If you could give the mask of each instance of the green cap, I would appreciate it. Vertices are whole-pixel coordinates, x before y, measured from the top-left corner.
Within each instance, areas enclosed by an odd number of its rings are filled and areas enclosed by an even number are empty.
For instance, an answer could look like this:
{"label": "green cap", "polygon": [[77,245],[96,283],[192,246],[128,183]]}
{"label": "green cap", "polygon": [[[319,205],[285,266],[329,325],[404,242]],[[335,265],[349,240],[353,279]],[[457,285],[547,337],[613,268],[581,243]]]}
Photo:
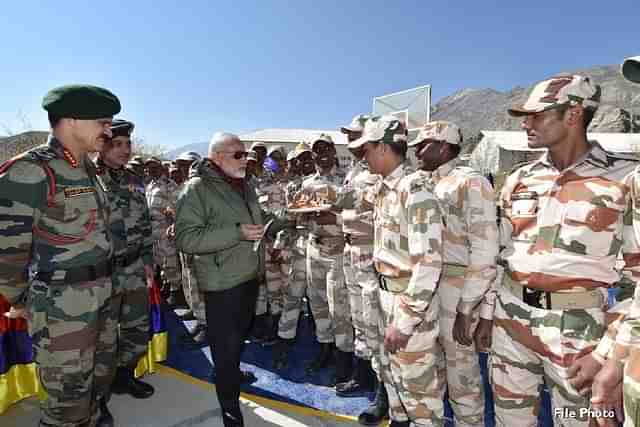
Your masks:
{"label": "green cap", "polygon": [[65,85],[53,89],[48,92],[43,99],[42,103],[42,107],[51,114],[61,118],[70,118],[91,120],[103,118],[112,117],[121,111],[121,105],[119,100],[113,93],[106,89],[100,87],[88,85]]}

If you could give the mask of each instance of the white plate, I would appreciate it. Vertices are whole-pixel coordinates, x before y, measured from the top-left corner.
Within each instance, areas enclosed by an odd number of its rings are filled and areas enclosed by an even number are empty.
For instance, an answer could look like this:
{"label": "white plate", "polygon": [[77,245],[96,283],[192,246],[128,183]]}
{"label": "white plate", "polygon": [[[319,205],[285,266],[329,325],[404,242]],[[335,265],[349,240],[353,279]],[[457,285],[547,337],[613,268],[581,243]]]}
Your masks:
{"label": "white plate", "polygon": [[323,205],[315,207],[293,208],[287,208],[287,211],[291,213],[310,213],[330,210],[333,207],[330,205]]}

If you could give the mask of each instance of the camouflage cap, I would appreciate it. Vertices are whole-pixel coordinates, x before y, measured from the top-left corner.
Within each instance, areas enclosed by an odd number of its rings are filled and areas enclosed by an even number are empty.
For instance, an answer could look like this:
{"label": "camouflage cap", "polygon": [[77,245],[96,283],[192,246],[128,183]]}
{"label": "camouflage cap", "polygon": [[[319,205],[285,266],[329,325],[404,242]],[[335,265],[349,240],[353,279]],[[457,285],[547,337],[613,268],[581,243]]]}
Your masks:
{"label": "camouflage cap", "polygon": [[257,163],[257,154],[255,151],[251,150],[250,149],[247,153],[247,161],[256,161]]}
{"label": "camouflage cap", "polygon": [[352,120],[350,124],[341,127],[340,129],[342,133],[355,132],[361,132],[364,130],[364,126],[369,117],[368,115],[358,114]]}
{"label": "camouflage cap", "polygon": [[113,138],[121,136],[130,137],[135,127],[134,123],[126,120],[121,119],[117,119],[112,121],[111,130]]}
{"label": "camouflage cap", "polygon": [[133,157],[132,157],[128,164],[131,165],[144,166],[143,157],[138,155]]}
{"label": "camouflage cap", "polygon": [[143,163],[146,165],[150,163],[157,163],[160,165],[162,165],[162,161],[157,157],[155,156],[153,156],[149,158]]}
{"label": "camouflage cap", "polygon": [[267,156],[271,156],[273,153],[278,152],[283,156],[281,157],[285,157],[285,150],[283,146],[280,145],[270,146],[267,152]]}
{"label": "camouflage cap", "polygon": [[293,160],[302,154],[306,152],[311,152],[311,151],[308,145],[304,143],[299,143],[295,148],[295,149],[290,151],[287,155],[287,161]]}
{"label": "camouflage cap", "polygon": [[325,142],[334,145],[334,142],[331,136],[325,133],[321,133],[316,137],[313,140],[311,144],[311,149],[312,151],[317,142]]}
{"label": "camouflage cap", "polygon": [[511,116],[516,117],[541,112],[566,104],[575,105],[580,104],[586,107],[597,108],[599,104],[601,95],[601,90],[600,86],[592,83],[589,77],[578,75],[571,75],[565,74],[552,77],[551,79],[543,81],[537,84],[529,95],[527,101],[521,106],[514,106],[507,111]]}
{"label": "camouflage cap", "polygon": [[250,146],[250,150],[255,150],[255,148],[259,148],[260,147],[265,149],[266,150],[267,148],[265,143],[261,142],[255,142]]}
{"label": "camouflage cap", "polygon": [[373,117],[366,121],[364,128],[362,137],[348,144],[348,149],[356,149],[368,142],[376,142],[387,143],[397,141],[407,141],[406,129],[403,123],[398,119],[391,115],[383,115],[385,116]]}
{"label": "camouflage cap", "polygon": [[44,97],[42,103],[42,107],[51,114],[61,118],[69,118],[91,120],[112,117],[121,111],[121,105],[119,99],[111,92],[105,88],[89,85],[65,85],[50,90]]}
{"label": "camouflage cap", "polygon": [[446,121],[433,121],[424,125],[415,139],[408,143],[408,146],[414,146],[426,140],[431,140],[440,141],[455,145],[462,145],[463,139],[461,129],[454,123]]}
{"label": "camouflage cap", "polygon": [[191,151],[187,152],[184,152],[179,155],[176,159],[176,161],[184,161],[193,162],[201,160],[201,156],[198,153]]}
{"label": "camouflage cap", "polygon": [[621,71],[623,76],[628,80],[635,83],[640,83],[640,55],[635,57],[631,57],[625,59],[621,67]]}

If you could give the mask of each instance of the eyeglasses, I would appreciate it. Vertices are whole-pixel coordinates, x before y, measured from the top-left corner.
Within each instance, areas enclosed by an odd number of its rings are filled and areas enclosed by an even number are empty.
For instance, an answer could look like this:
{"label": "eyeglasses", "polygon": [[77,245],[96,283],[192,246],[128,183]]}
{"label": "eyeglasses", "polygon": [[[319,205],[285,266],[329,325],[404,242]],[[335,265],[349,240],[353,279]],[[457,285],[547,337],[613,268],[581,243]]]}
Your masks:
{"label": "eyeglasses", "polygon": [[246,159],[249,153],[246,151],[219,151],[217,152],[223,153],[232,154],[235,160]]}

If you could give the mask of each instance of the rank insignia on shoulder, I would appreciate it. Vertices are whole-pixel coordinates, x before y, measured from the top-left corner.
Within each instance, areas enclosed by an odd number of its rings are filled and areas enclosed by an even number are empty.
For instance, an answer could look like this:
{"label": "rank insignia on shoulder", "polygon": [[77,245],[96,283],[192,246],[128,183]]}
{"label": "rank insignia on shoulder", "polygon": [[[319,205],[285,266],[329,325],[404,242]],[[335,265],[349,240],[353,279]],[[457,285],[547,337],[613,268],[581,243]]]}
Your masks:
{"label": "rank insignia on shoulder", "polygon": [[94,187],[72,187],[68,188],[64,189],[65,198],[71,198],[82,195],[87,194],[92,194],[96,191]]}

